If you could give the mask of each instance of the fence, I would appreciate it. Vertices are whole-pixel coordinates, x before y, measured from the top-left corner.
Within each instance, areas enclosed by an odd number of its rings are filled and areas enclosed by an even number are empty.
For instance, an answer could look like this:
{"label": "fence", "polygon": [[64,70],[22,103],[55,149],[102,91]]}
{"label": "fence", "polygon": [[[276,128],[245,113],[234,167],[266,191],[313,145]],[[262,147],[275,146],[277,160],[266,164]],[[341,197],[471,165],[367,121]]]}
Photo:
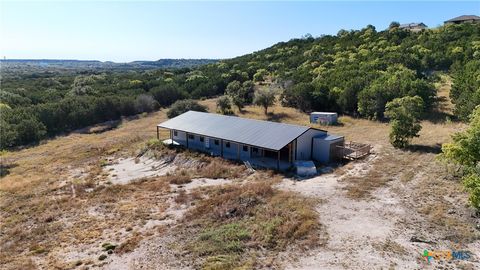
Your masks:
{"label": "fence", "polygon": [[354,160],[362,158],[370,154],[370,153],[372,146],[368,144],[364,144],[350,141],[342,145],[336,145],[335,147],[336,151],[336,155],[335,156],[339,159],[345,159]]}

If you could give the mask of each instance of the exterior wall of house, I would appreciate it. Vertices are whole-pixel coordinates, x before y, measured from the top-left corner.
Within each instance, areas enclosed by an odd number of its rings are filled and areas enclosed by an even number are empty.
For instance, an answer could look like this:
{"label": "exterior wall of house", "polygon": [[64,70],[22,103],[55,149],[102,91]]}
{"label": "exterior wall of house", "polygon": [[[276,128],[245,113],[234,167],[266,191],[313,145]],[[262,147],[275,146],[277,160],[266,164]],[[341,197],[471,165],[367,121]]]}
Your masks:
{"label": "exterior wall of house", "polygon": [[240,158],[242,159],[246,159],[250,158],[250,153],[251,149],[250,148],[252,147],[245,145],[241,145],[240,148]]}
{"label": "exterior wall of house", "polygon": [[[328,132],[314,129],[310,129],[296,139],[296,143],[292,143],[292,162],[296,160],[308,160],[315,159],[323,162],[329,159],[330,150],[329,146],[317,143],[313,138],[316,137],[323,136]],[[250,158],[261,157],[263,156],[264,149],[258,147],[256,154],[252,149],[256,147],[223,140],[223,157],[229,159],[249,160]],[[205,136],[201,136],[196,134],[188,134],[188,148],[217,156],[221,156],[222,152],[222,140]],[[172,130],[172,139],[181,145],[187,147],[187,133],[182,131]],[[312,154],[312,147],[316,148]],[[219,144],[214,144],[216,140]],[[201,137],[203,137],[203,141],[201,141]],[[228,143],[230,146],[226,147]]]}
{"label": "exterior wall of house", "polygon": [[180,131],[172,130],[172,139],[181,145],[186,146],[186,132]]}
{"label": "exterior wall of house", "polygon": [[312,155],[311,151],[312,147],[312,139],[313,137],[325,135],[328,132],[314,129],[310,129],[303,134],[297,138],[296,156],[296,160],[310,160],[312,159]]}
{"label": "exterior wall of house", "polygon": [[[212,138],[208,138],[209,142],[209,147],[205,150],[212,155],[219,156],[221,155],[221,143],[220,145],[221,140],[219,139]],[[218,144],[215,144],[215,142],[216,140]]]}
{"label": "exterior wall of house", "polygon": [[224,141],[223,144],[223,153],[224,157],[231,159],[236,159],[237,157],[237,150],[238,144],[236,143],[231,142],[227,141]]}
{"label": "exterior wall of house", "polygon": [[203,137],[204,141],[206,137],[193,134],[188,134],[188,148],[203,151],[205,150],[205,143],[200,141],[200,137]]}

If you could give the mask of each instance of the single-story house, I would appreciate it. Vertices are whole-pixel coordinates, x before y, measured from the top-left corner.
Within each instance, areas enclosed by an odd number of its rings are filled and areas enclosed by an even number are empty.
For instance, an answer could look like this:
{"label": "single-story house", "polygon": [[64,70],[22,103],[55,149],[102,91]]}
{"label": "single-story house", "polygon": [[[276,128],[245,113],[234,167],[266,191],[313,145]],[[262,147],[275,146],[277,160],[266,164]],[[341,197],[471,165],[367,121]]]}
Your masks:
{"label": "single-story house", "polygon": [[398,28],[408,30],[414,32],[418,32],[422,30],[427,29],[427,25],[421,22],[422,23],[415,23],[401,24]]}
{"label": "single-story house", "polygon": [[467,23],[471,23],[480,22],[480,17],[475,15],[461,15],[463,16],[456,17],[451,19],[444,22],[446,24],[456,24]]}
{"label": "single-story house", "polygon": [[159,138],[159,129],[164,128],[170,130],[170,137],[169,142],[175,145],[181,145],[187,148],[205,152],[215,156],[219,156],[229,159],[247,161],[256,166],[284,170],[290,167],[297,160],[316,160],[320,162],[329,162],[332,157],[331,153],[336,149],[336,145],[344,145],[344,137],[327,134],[327,131],[310,127],[297,125],[250,119],[232,116],[192,111],[189,111],[162,123],[157,126],[157,138]]}

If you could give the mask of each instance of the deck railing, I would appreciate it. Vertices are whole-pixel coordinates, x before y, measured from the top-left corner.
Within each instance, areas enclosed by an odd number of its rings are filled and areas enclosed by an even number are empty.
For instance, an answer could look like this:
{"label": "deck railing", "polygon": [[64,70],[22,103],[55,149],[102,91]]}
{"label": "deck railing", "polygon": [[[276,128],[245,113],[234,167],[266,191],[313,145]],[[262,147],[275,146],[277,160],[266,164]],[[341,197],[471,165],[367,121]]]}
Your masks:
{"label": "deck railing", "polygon": [[351,142],[347,142],[342,145],[336,145],[336,157],[342,159],[346,159],[353,160],[362,158],[370,154],[372,146],[368,144],[364,144],[350,141]]}

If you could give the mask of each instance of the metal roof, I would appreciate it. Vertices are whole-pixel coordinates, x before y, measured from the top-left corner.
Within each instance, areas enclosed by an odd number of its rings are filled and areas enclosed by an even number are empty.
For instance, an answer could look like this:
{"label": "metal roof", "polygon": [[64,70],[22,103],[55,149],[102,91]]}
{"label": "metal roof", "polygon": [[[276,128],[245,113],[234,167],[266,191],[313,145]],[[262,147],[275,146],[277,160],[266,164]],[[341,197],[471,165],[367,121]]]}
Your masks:
{"label": "metal roof", "polygon": [[311,127],[265,121],[216,114],[191,111],[189,111],[158,125],[158,127],[177,130],[226,140],[278,151],[286,145],[310,129]]}
{"label": "metal roof", "polygon": [[332,141],[340,139],[342,139],[345,137],[343,136],[331,134],[326,134],[322,136],[313,137],[316,139],[321,139],[327,141]]}
{"label": "metal roof", "polygon": [[402,28],[417,27],[428,27],[423,23],[409,23],[407,24],[402,24],[398,27]]}
{"label": "metal roof", "polygon": [[456,22],[460,21],[475,20],[480,20],[480,17],[475,15],[462,15],[446,21],[444,22]]}

